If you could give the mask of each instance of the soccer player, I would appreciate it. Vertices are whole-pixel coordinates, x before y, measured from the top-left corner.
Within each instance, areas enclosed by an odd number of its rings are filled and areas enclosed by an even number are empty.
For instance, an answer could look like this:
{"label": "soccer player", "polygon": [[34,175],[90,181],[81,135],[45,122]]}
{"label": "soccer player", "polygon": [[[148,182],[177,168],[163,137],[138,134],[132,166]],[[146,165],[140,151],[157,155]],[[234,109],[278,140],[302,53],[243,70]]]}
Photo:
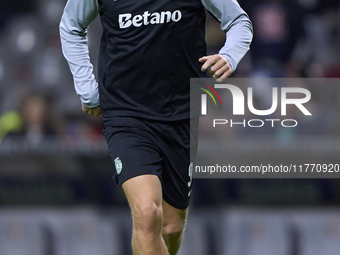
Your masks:
{"label": "soccer player", "polygon": [[[113,178],[117,185],[123,188],[131,209],[133,222],[132,248],[135,255],[175,255],[179,249],[183,235],[192,186],[192,161],[195,155],[190,155],[190,141],[194,153],[196,148],[198,117],[190,118],[190,78],[205,77],[207,69],[218,81],[222,81],[234,71],[238,63],[248,50],[252,37],[252,26],[247,15],[235,0],[73,0],[68,0],[60,24],[60,31],[63,53],[68,62],[74,78],[75,89],[81,100],[83,112],[96,116],[103,115],[104,125],[104,134],[108,143],[109,152],[116,170]],[[220,21],[222,30],[226,32],[226,43],[218,54],[206,56],[205,32],[205,8]],[[86,35],[88,26],[99,13],[103,29],[99,58],[98,75],[98,85],[93,74],[93,68],[90,62]],[[195,131],[190,133],[190,122]]]}

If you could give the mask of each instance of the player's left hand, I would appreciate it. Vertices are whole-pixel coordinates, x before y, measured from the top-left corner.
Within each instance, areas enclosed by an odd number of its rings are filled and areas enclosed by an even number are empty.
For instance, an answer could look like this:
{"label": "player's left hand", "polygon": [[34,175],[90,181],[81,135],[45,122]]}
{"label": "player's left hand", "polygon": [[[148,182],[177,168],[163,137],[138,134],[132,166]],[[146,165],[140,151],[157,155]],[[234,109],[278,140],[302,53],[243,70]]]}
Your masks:
{"label": "player's left hand", "polygon": [[217,82],[221,82],[231,75],[232,71],[231,66],[227,58],[224,57],[218,54],[214,54],[216,55],[212,55],[201,57],[198,62],[204,63],[201,68],[203,72],[209,69],[208,72],[211,75],[215,78]]}

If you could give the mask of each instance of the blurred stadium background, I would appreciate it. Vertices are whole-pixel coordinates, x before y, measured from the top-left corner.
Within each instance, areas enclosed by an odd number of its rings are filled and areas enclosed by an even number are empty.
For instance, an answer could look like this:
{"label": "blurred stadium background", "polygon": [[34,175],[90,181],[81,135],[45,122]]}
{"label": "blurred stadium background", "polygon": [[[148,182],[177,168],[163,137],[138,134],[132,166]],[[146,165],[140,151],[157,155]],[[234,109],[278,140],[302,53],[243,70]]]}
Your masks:
{"label": "blurred stadium background", "polygon": [[[131,230],[129,210],[122,191],[115,187],[111,179],[113,169],[101,131],[102,121],[82,114],[79,100],[74,91],[71,74],[61,52],[58,25],[66,0],[2,0],[0,6],[0,255],[53,255],[132,254],[129,246]],[[196,179],[186,237],[180,254],[215,255],[337,255],[340,250],[340,180],[333,179]],[[274,78],[311,77],[340,78],[340,2],[336,0],[239,0],[240,4],[248,13],[254,25],[255,35],[251,50],[242,61],[232,77],[269,77]],[[338,159],[340,154],[339,101],[335,90],[326,92],[320,89],[312,94],[318,95],[319,105],[323,108],[318,113],[323,116],[329,132],[320,134],[306,126],[299,135],[305,141],[303,160],[321,153],[324,158]],[[251,159],[248,148],[255,148],[259,141],[257,134],[238,132],[229,132],[231,143],[246,146],[230,146],[226,154]],[[216,53],[224,42],[224,36],[215,20],[207,15],[207,40],[210,53]],[[88,37],[92,62],[96,68],[101,31],[99,19],[91,25]],[[294,141],[294,134],[281,134],[267,134],[267,139],[274,141]],[[289,151],[289,146],[273,155],[280,158]]]}

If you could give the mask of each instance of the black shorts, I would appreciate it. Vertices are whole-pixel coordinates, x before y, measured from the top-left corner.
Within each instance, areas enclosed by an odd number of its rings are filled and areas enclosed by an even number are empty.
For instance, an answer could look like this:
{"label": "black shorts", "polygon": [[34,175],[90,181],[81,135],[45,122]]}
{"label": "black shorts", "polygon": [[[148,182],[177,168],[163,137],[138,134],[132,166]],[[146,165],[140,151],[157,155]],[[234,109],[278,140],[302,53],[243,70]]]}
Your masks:
{"label": "black shorts", "polygon": [[127,180],[140,175],[153,174],[158,176],[162,184],[163,198],[166,202],[175,207],[180,209],[184,209],[188,207],[190,199],[192,186],[192,180],[193,162],[195,158],[197,149],[197,141],[198,117],[196,118],[178,121],[164,122],[127,117],[114,117],[104,123],[104,134],[108,144],[110,156],[115,167],[116,173],[112,176],[115,182],[119,187]]}

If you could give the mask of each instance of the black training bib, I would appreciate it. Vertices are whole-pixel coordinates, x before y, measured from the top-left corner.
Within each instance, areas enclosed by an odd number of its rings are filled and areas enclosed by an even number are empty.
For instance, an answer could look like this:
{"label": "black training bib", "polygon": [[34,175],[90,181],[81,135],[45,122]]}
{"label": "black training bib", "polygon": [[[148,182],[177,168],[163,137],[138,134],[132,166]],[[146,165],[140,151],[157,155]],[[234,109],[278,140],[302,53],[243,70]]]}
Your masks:
{"label": "black training bib", "polygon": [[206,76],[200,71],[201,65],[197,60],[206,54],[205,33],[205,13],[204,8],[200,0],[183,1],[171,0],[98,0],[101,8],[100,14],[103,30],[99,60],[98,75],[99,79],[100,103],[104,113],[104,119],[114,116],[124,116],[144,118],[163,121],[171,121],[189,118],[190,104],[190,78]]}

